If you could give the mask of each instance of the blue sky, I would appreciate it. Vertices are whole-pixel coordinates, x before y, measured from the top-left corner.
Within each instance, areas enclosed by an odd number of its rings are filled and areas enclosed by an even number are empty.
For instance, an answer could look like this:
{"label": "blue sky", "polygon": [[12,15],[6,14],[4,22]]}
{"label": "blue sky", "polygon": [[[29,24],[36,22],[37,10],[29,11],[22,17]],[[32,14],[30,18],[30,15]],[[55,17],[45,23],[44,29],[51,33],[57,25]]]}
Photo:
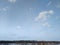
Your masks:
{"label": "blue sky", "polygon": [[53,41],[51,40],[56,41],[60,41],[60,0],[0,0],[0,40],[38,40],[43,41],[41,40],[48,41]]}

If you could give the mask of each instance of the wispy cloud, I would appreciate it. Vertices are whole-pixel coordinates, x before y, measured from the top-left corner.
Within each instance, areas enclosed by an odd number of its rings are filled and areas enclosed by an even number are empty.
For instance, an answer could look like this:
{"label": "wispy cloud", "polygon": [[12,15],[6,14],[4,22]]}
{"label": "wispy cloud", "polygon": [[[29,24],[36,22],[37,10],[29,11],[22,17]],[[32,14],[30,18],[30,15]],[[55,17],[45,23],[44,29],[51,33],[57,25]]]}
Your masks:
{"label": "wispy cloud", "polygon": [[7,6],[6,7],[0,8],[0,11],[6,11],[10,8]]}
{"label": "wispy cloud", "polygon": [[41,21],[39,22],[43,23],[44,26],[48,26],[49,27],[50,26],[49,23],[46,23],[49,17],[50,16],[55,12],[53,10],[49,10],[47,11],[43,11],[39,13],[39,14],[35,19],[35,21]]}
{"label": "wispy cloud", "polygon": [[40,12],[38,16],[36,17],[35,21],[36,21],[40,20],[41,22],[41,20],[46,21],[48,17],[48,15],[50,15],[54,13],[54,11],[52,10],[48,10],[50,11],[44,11]]}
{"label": "wispy cloud", "polygon": [[48,1],[48,6],[52,4],[51,0],[49,3]]}
{"label": "wispy cloud", "polygon": [[9,2],[14,3],[17,1],[15,0],[8,0]]}
{"label": "wispy cloud", "polygon": [[43,26],[51,27],[49,23],[48,22],[44,22],[46,23],[43,23]]}
{"label": "wispy cloud", "polygon": [[4,11],[7,11],[8,7],[5,7],[1,9]]}

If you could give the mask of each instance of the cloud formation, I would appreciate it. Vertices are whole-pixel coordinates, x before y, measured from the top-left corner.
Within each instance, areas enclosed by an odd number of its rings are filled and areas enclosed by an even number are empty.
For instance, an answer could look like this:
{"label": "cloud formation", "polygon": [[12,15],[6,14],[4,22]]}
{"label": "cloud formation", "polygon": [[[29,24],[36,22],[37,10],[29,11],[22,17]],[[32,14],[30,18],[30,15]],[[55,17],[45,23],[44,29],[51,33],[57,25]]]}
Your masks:
{"label": "cloud formation", "polygon": [[14,3],[17,1],[15,0],[8,0],[9,2]]}
{"label": "cloud formation", "polygon": [[49,14],[50,15],[54,13],[54,11],[52,10],[48,10],[50,11],[44,11],[39,13],[39,14],[35,20],[38,21],[39,20],[43,20],[43,21],[47,20]]}
{"label": "cloud formation", "polygon": [[49,28],[49,23],[47,21],[49,17],[50,16],[55,12],[52,10],[47,10],[49,11],[44,11],[40,12],[38,16],[36,17],[35,21],[41,21],[39,22],[43,23],[44,26],[48,26]]}

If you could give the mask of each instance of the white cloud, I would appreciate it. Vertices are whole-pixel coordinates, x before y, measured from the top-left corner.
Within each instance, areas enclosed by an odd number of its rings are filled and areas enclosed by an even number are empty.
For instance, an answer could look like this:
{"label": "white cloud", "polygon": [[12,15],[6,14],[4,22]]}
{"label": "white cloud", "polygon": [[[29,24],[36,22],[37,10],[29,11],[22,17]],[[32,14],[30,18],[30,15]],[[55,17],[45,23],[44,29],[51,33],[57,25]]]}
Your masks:
{"label": "white cloud", "polygon": [[55,12],[53,10],[49,10],[47,11],[43,11],[39,13],[39,14],[35,19],[35,21],[40,21],[40,22],[44,24],[42,25],[47,25],[49,27],[48,23],[46,23],[49,17],[50,16]]}
{"label": "white cloud", "polygon": [[44,26],[51,27],[49,23],[48,22],[44,22],[42,25]]}
{"label": "white cloud", "polygon": [[8,0],[9,2],[14,3],[17,1],[15,0]]}
{"label": "white cloud", "polygon": [[44,11],[39,13],[39,14],[35,20],[36,21],[40,20],[41,22],[41,20],[44,21],[48,19],[48,15],[50,15],[54,13],[54,11],[52,10],[48,10],[50,11]]}
{"label": "white cloud", "polygon": [[52,2],[50,2],[52,1],[48,2],[48,6],[51,5]]}
{"label": "white cloud", "polygon": [[53,14],[55,12],[52,10],[50,10],[46,12],[49,12],[49,14]]}

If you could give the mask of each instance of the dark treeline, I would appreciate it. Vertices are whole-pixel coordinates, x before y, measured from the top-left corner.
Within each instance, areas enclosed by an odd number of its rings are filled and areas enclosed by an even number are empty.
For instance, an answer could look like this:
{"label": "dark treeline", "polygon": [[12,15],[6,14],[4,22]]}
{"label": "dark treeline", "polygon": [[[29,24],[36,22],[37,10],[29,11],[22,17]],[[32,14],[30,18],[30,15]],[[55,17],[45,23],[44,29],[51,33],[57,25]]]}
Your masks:
{"label": "dark treeline", "polygon": [[0,43],[60,43],[60,41],[32,41],[28,40],[30,41],[20,40],[22,41],[0,41]]}

